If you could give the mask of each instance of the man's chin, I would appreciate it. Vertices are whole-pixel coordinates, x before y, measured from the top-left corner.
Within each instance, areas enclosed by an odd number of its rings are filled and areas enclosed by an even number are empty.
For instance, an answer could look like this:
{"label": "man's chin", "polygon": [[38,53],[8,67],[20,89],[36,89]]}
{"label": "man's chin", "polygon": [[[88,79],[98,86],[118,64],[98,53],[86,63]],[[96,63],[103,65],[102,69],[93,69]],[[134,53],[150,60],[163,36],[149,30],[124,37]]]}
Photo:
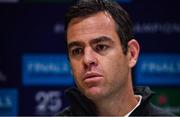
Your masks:
{"label": "man's chin", "polygon": [[90,99],[92,100],[96,100],[102,97],[103,93],[103,91],[98,87],[92,87],[85,90],[85,96]]}

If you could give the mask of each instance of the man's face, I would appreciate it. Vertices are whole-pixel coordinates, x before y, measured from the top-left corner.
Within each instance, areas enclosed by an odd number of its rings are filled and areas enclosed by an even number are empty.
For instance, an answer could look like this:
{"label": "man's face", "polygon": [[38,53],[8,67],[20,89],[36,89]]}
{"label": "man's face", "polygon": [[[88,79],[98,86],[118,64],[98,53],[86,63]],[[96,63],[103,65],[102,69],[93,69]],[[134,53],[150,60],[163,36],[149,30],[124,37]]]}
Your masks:
{"label": "man's face", "polygon": [[71,21],[68,27],[67,34],[68,51],[71,65],[74,77],[77,85],[81,92],[89,98],[89,99],[96,100],[115,94],[123,87],[127,85],[127,80],[130,73],[129,60],[127,56],[123,54],[120,40],[116,31],[114,20],[111,17],[111,16],[104,12],[100,12],[84,19],[76,18]]}

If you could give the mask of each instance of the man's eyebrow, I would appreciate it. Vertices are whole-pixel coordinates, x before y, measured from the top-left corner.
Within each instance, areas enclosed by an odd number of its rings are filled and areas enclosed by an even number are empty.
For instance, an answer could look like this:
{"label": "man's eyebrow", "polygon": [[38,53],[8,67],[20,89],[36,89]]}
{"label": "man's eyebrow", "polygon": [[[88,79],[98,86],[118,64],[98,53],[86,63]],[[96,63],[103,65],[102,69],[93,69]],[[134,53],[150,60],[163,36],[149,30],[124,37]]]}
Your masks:
{"label": "man's eyebrow", "polygon": [[83,43],[78,41],[73,41],[75,42],[70,42],[68,45],[68,49],[72,48],[74,46],[79,46],[83,45]]}
{"label": "man's eyebrow", "polygon": [[90,41],[92,42],[90,42],[91,44],[103,42],[108,42],[113,43],[113,40],[109,37],[105,36],[101,36],[99,37],[98,37]]}
{"label": "man's eyebrow", "polygon": [[[99,37],[98,37],[94,39],[93,38],[90,42],[90,44],[100,43],[101,42],[106,42],[113,43],[113,40],[109,37],[105,36],[101,36]],[[79,41],[73,41],[75,42],[70,42],[68,45],[68,49],[72,48],[74,46],[80,46],[84,45],[84,43]]]}

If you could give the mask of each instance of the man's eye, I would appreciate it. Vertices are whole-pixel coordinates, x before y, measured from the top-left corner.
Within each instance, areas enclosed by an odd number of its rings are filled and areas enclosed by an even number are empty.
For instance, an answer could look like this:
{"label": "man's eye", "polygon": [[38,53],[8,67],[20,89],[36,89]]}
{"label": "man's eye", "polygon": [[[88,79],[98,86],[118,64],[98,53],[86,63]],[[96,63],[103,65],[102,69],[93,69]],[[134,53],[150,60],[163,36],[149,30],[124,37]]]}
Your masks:
{"label": "man's eye", "polygon": [[96,49],[97,52],[104,51],[109,47],[106,45],[97,45],[96,48]]}
{"label": "man's eye", "polygon": [[76,56],[82,54],[83,51],[82,48],[75,48],[77,49],[73,49],[71,53],[72,53],[72,55]]}

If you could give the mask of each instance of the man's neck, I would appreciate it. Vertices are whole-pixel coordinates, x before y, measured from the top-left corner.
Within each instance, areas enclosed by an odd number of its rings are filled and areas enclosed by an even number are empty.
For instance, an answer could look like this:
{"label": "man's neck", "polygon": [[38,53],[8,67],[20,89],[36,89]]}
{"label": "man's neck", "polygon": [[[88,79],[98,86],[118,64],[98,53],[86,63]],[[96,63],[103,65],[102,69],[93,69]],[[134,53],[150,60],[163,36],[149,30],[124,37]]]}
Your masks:
{"label": "man's neck", "polygon": [[105,98],[101,100],[96,101],[96,103],[95,103],[97,108],[98,114],[98,115],[103,116],[123,116],[129,112],[136,106],[138,102],[137,99],[134,94],[133,90],[124,90],[123,88],[123,90],[119,92],[120,93],[107,98]]}

